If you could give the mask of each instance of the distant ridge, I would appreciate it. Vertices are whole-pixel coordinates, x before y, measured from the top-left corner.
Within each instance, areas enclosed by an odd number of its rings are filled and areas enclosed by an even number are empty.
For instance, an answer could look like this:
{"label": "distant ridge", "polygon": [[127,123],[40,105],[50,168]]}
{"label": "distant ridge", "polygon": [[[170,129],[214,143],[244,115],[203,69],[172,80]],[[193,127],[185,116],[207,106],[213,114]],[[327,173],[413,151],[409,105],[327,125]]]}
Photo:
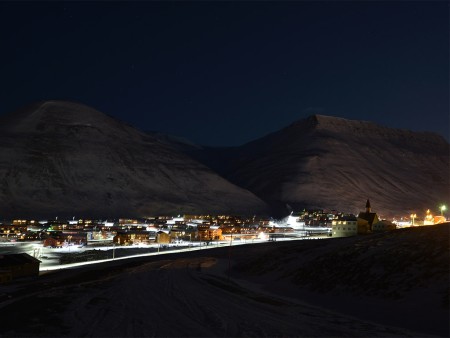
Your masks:
{"label": "distant ridge", "polygon": [[439,134],[427,131],[413,131],[406,129],[392,128],[375,123],[376,122],[361,120],[353,120],[337,117],[322,115],[314,115],[309,117],[317,122],[317,127],[321,129],[340,131],[338,130],[346,131],[350,128],[352,132],[356,134],[361,133],[366,134],[368,129],[376,128],[378,130],[382,131],[384,136],[398,134],[406,134],[413,138],[422,137],[426,137],[429,141],[429,138],[436,138],[440,143],[442,139],[446,142],[445,138],[440,135]]}

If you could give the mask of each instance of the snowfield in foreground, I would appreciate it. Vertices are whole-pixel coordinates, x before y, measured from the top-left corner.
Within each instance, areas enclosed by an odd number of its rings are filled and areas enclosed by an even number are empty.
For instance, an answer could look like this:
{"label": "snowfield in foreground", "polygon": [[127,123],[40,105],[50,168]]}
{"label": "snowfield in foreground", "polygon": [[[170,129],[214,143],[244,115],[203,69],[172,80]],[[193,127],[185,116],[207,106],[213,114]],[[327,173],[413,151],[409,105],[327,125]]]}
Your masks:
{"label": "snowfield in foreground", "polygon": [[[443,303],[444,293],[448,291],[448,260],[448,225],[338,240],[285,242],[221,248],[210,250],[139,258],[44,274],[37,280],[2,287],[0,310],[2,321],[0,336],[84,336],[221,337],[287,337],[336,336],[371,337],[429,337],[433,335],[448,336],[448,304]],[[374,276],[383,276],[387,290],[373,293],[375,286],[362,276],[366,272],[359,264],[372,264]],[[399,287],[395,298],[389,291],[396,288],[394,281],[401,275],[402,263],[406,268],[403,277],[412,281],[411,285]],[[355,283],[345,288],[342,280],[335,279],[345,272],[354,276]],[[382,317],[372,316],[375,311],[385,313],[386,317],[399,316],[398,322],[387,323]],[[394,275],[385,259],[389,255],[402,256],[392,261],[399,273]],[[423,254],[426,258],[416,262],[407,260],[406,248],[411,255]],[[401,320],[403,310],[411,307],[409,322]],[[418,321],[435,323],[431,325],[417,326]],[[339,253],[334,262],[335,269],[329,261]],[[428,255],[443,248],[444,252]],[[426,245],[420,246],[417,241],[425,241]],[[317,269],[309,270],[314,263]],[[431,268],[424,275],[425,267]],[[447,246],[441,246],[446,240]]]}

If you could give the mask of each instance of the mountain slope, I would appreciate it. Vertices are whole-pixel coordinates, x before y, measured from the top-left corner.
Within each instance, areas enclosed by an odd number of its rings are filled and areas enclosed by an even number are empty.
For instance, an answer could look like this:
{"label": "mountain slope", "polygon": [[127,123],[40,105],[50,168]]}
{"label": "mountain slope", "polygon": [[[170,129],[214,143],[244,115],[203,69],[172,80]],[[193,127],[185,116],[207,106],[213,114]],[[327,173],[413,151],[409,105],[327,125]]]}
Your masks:
{"label": "mountain slope", "polygon": [[0,200],[2,217],[43,217],[67,215],[105,217],[129,216],[138,217],[169,213],[265,213],[266,205],[250,192],[233,185],[204,166],[150,136],[84,105],[59,101],[49,101],[29,106],[0,119]]}
{"label": "mountain slope", "polygon": [[287,204],[296,211],[303,208],[327,208],[356,213],[364,208],[364,203],[367,198],[371,198],[373,210],[385,216],[401,215],[423,211],[429,208],[436,210],[439,204],[450,200],[449,165],[449,144],[442,137],[432,133],[422,133],[383,127],[370,122],[349,120],[319,115],[315,115],[299,121],[281,130],[237,148],[215,149],[206,148],[201,151],[194,148],[186,152],[219,172],[232,182],[251,191],[273,206],[285,208]]}

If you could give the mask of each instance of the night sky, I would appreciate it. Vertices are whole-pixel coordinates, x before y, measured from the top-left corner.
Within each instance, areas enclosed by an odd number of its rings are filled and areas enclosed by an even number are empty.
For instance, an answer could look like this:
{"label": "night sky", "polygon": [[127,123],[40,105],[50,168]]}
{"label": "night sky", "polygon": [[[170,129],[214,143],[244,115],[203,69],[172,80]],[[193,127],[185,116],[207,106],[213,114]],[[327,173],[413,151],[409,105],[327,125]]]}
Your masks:
{"label": "night sky", "polygon": [[144,130],[165,132],[187,138],[199,144],[221,146],[242,144],[284,127],[297,120],[316,113],[354,119],[368,120],[391,127],[438,132],[449,140],[449,8],[447,2],[389,1],[385,2],[221,2],[36,2],[0,2],[0,114],[8,113],[34,101],[52,99],[74,100],[86,104]]}

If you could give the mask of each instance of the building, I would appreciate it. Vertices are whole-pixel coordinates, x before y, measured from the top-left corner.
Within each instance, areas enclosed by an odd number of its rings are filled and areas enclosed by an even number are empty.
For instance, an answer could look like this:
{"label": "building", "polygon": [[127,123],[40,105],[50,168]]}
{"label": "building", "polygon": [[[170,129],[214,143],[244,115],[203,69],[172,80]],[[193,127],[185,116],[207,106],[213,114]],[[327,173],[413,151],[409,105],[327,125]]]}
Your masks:
{"label": "building", "polygon": [[197,230],[198,240],[203,241],[223,240],[222,231],[223,230],[216,225],[209,225],[201,224],[203,225],[198,225]]}
{"label": "building", "polygon": [[382,220],[372,225],[372,231],[375,232],[387,231],[394,230],[396,229],[396,225],[393,223],[389,221],[385,220]]}
{"label": "building", "polygon": [[64,245],[64,238],[58,235],[54,235],[50,237],[47,237],[43,242],[43,246],[46,247],[56,248],[61,247]]}
{"label": "building", "polygon": [[12,254],[0,255],[0,281],[7,282],[14,279],[24,277],[37,277],[39,274],[39,268],[41,261],[25,253],[19,254]]}
{"label": "building", "polygon": [[164,231],[158,231],[156,234],[156,243],[163,244],[168,244],[171,242],[171,238],[169,233]]}
{"label": "building", "polygon": [[366,211],[364,212],[360,212],[358,216],[357,215],[358,234],[363,234],[368,233],[372,231],[372,226],[380,221],[378,215],[375,213],[371,212],[371,207],[369,199],[368,199],[366,203]]}
{"label": "building", "polygon": [[350,215],[346,216],[342,216],[337,219],[332,220],[332,237],[344,237],[353,236],[358,234],[358,222],[357,218],[353,215]]}
{"label": "building", "polygon": [[139,244],[141,243],[145,244],[149,244],[150,240],[149,239],[149,233],[145,231],[128,231],[126,232],[118,232],[115,237],[114,235],[113,241],[115,244],[122,245],[126,245]]}
{"label": "building", "polygon": [[16,239],[21,238],[26,234],[27,230],[27,225],[24,223],[17,223],[15,220],[13,224],[0,224],[0,237],[7,239],[5,240],[12,239]]}
{"label": "building", "polygon": [[5,284],[12,281],[12,275],[11,271],[7,270],[0,270],[0,285],[3,284]]}

